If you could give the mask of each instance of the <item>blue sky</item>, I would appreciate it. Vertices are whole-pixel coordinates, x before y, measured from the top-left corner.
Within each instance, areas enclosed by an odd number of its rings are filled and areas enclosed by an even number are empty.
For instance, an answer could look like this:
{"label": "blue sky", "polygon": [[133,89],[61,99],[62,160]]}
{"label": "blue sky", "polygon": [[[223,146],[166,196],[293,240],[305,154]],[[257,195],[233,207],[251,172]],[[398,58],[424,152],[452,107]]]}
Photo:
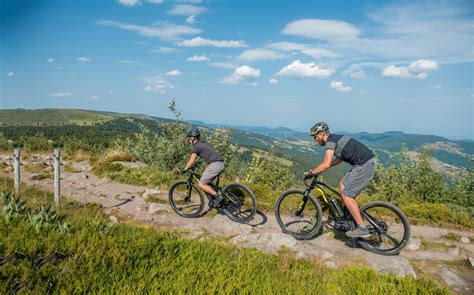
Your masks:
{"label": "blue sky", "polygon": [[80,1],[7,1],[0,3],[0,108],[76,108],[147,114],[162,117],[171,117],[166,105],[174,97],[185,119],[224,124],[274,127],[283,126],[306,132],[316,121],[326,120],[332,130],[380,132],[392,130],[473,139],[473,52],[474,25],[472,1],[236,1],[182,1],[162,0]]}

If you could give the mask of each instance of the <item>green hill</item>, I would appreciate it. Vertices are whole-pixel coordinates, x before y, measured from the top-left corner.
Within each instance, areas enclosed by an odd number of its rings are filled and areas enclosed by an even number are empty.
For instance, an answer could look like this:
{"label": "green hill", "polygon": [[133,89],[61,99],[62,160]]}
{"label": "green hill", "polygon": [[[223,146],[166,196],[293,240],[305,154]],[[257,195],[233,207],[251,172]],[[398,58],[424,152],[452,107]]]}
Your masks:
{"label": "green hill", "polygon": [[[130,134],[137,131],[137,123],[141,123],[156,131],[158,127],[157,122],[170,120],[141,114],[131,114],[72,109],[42,109],[36,110],[14,109],[0,110],[0,130],[7,138],[14,139],[22,135],[29,136],[40,134],[52,139],[57,138],[62,135],[86,138],[86,141],[102,136],[98,141],[111,140],[114,136]],[[279,157],[287,159],[293,163],[292,168],[297,174],[314,167],[323,157],[324,149],[315,144],[305,133],[282,127],[277,128],[232,126],[209,124],[199,121],[190,121],[195,125],[213,129],[221,127],[231,128],[233,132],[232,142],[245,148],[267,151],[271,150]],[[375,151],[380,161],[385,164],[390,162],[399,152],[403,144],[410,151],[420,151],[425,147],[430,147],[433,157],[442,162],[456,167],[471,168],[474,149],[474,141],[452,141],[442,137],[430,135],[407,134],[399,131],[391,131],[380,133],[371,133],[363,132],[349,135],[367,145]],[[329,170],[329,178],[340,178],[349,168],[342,166]],[[35,128],[24,129],[20,126],[35,126]],[[68,126],[64,129],[58,127]]]}

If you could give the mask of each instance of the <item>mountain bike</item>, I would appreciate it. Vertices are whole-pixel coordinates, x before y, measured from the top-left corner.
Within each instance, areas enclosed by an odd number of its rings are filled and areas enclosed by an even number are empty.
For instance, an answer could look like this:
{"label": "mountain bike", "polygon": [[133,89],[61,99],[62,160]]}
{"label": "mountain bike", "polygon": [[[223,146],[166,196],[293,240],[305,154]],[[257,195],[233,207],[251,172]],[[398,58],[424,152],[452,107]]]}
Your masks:
{"label": "mountain bike", "polygon": [[[179,180],[172,185],[169,191],[169,202],[173,210],[182,217],[193,218],[201,216],[204,210],[205,202],[204,193],[197,185],[194,181],[199,181],[201,176],[194,170],[203,162],[197,162],[190,167],[187,172],[188,176],[188,180]],[[252,220],[256,213],[256,198],[252,190],[243,184],[237,183],[231,183],[221,188],[219,184],[221,172],[217,177],[215,183],[208,183],[214,190],[221,193],[224,197],[221,203],[220,209],[232,220],[236,222],[243,223]],[[211,200],[211,196],[206,193],[208,204]],[[212,210],[214,208],[209,208],[208,211]]]}
{"label": "mountain bike", "polygon": [[[342,205],[330,194],[342,197],[339,193],[323,182],[318,180],[318,174],[304,179],[306,190],[292,189],[283,192],[277,200],[275,207],[276,218],[284,233],[290,234],[297,239],[312,239],[318,234],[322,220],[322,210],[319,203],[310,193],[314,190],[328,209],[328,225],[341,232],[346,232],[354,228],[355,222],[346,207]],[[360,208],[361,214],[372,236],[365,238],[357,238],[359,244],[368,251],[384,255],[394,255],[399,253],[408,243],[410,236],[410,224],[404,213],[392,204],[380,201],[376,201],[365,204]]]}

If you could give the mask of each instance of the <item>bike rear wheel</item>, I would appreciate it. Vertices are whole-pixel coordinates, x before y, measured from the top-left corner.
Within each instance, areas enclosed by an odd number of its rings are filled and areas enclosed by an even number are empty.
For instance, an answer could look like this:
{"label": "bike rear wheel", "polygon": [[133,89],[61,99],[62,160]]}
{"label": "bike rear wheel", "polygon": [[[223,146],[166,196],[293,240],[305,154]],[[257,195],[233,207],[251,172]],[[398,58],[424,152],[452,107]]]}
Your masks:
{"label": "bike rear wheel", "polygon": [[388,203],[377,201],[379,202],[372,202],[365,205],[361,209],[361,213],[368,228],[371,233],[371,236],[367,238],[359,238],[359,244],[366,250],[383,255],[396,255],[406,246],[410,238],[410,225],[408,219],[402,211],[393,205]]}
{"label": "bike rear wheel", "polygon": [[203,212],[205,201],[203,193],[194,183],[188,183],[188,181],[178,181],[172,185],[169,191],[169,202],[173,210],[179,215],[184,217],[191,218],[198,217]]}
{"label": "bike rear wheel", "polygon": [[[305,198],[303,190],[288,190],[281,195],[278,199],[275,206],[275,213],[277,221],[284,233],[290,234],[297,239],[308,239],[314,237],[318,232],[321,225],[322,217],[322,211],[320,205],[313,197],[309,195]],[[304,208],[301,208],[306,200],[306,203]]]}
{"label": "bike rear wheel", "polygon": [[246,186],[242,184],[238,183],[232,183],[225,186],[222,190],[225,196],[222,208],[225,214],[232,220],[236,222],[243,223],[247,222],[253,219],[255,215],[257,210],[256,203],[256,198],[252,190]]}

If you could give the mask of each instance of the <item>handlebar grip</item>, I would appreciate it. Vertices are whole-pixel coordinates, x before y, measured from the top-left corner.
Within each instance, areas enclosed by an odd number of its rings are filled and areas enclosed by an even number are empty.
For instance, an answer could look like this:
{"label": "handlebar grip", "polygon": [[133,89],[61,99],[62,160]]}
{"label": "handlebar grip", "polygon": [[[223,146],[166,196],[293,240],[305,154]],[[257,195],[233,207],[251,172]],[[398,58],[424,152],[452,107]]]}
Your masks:
{"label": "handlebar grip", "polygon": [[307,178],[303,177],[303,181],[306,186],[309,187],[311,184],[308,183],[308,179],[313,179],[312,182],[316,180],[317,180],[317,179],[319,175],[320,174],[315,174],[317,175],[313,175]]}

